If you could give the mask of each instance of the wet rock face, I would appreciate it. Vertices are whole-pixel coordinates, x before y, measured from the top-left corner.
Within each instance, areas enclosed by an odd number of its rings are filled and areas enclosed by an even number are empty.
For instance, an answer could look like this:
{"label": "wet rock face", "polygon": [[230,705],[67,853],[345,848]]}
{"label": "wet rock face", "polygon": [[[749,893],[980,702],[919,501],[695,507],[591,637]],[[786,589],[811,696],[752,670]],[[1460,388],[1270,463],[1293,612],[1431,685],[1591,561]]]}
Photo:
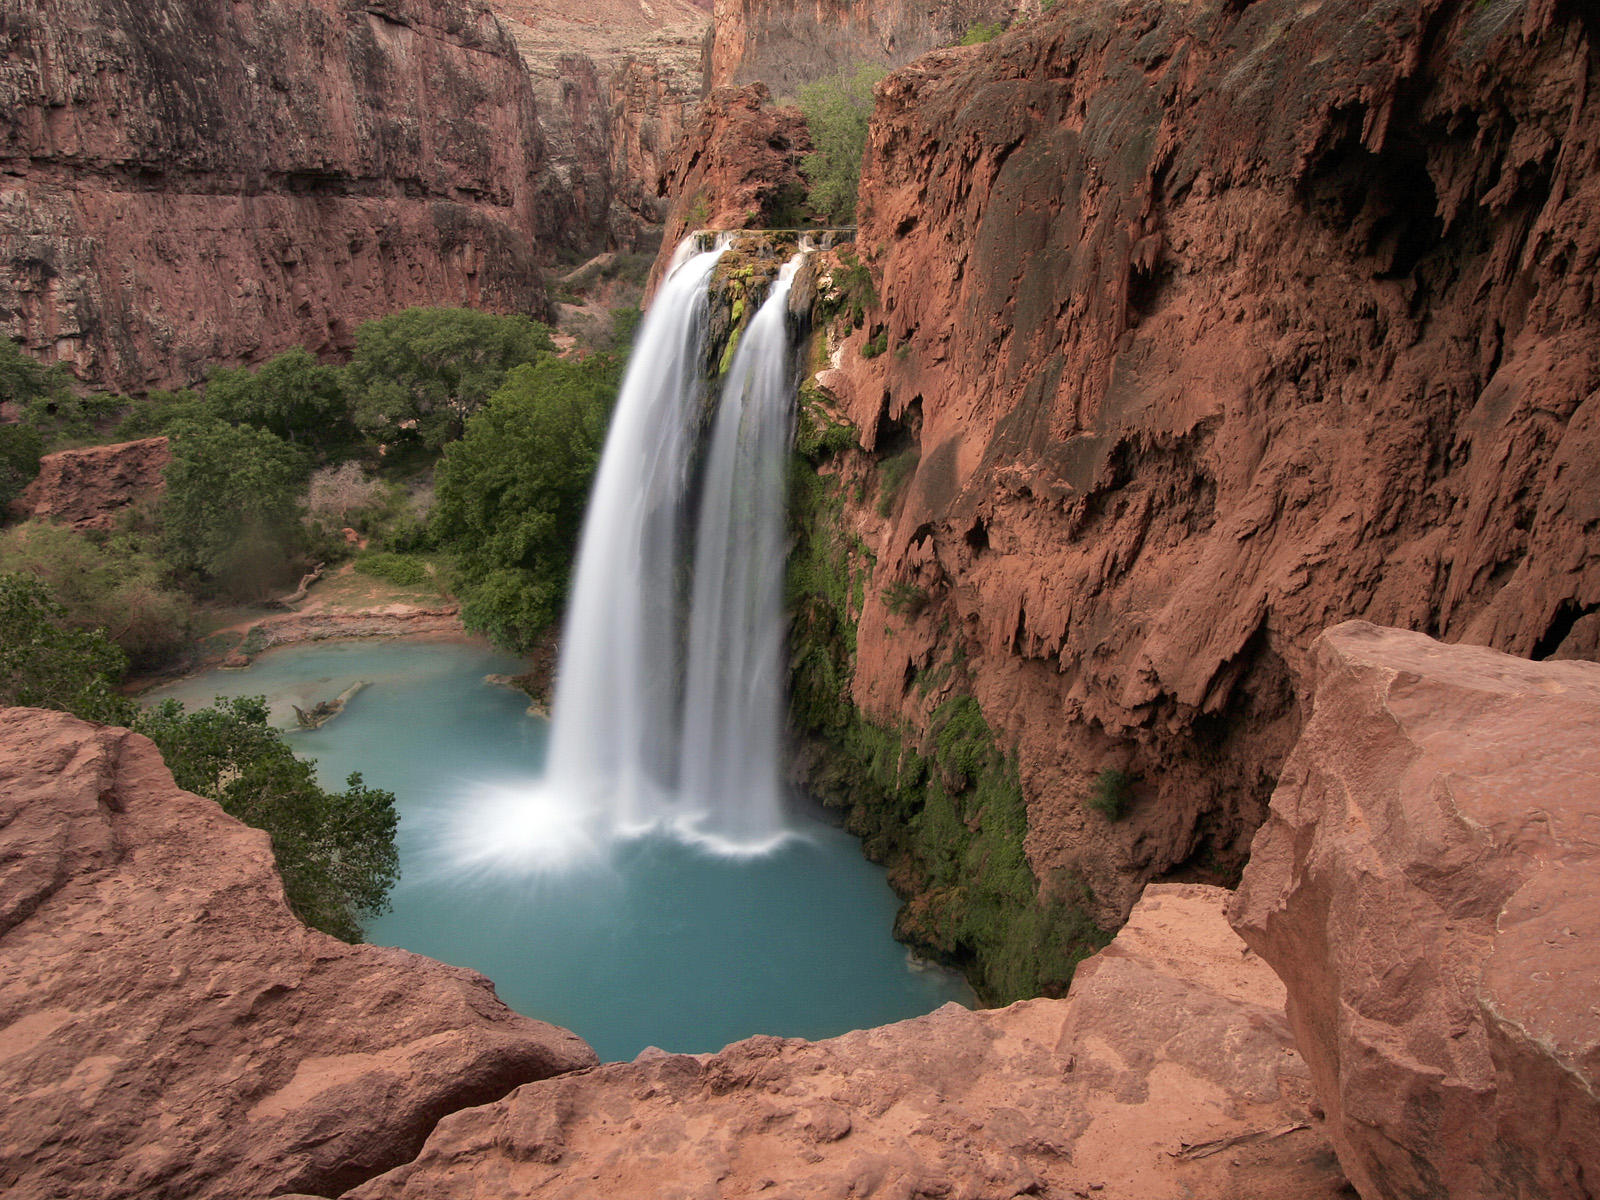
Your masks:
{"label": "wet rock face", "polygon": [[1003,1010],[969,1012],[952,1004],[926,1017],[817,1043],[759,1036],[704,1057],[645,1053],[638,1061],[521,1088],[500,1102],[447,1117],[416,1160],[354,1190],[349,1200],[415,1200],[486,1195],[888,1197],[1106,1196],[1109,1200],[1173,1200],[1186,1196],[1270,1196],[1284,1200],[1334,1200],[1343,1182],[1324,1136],[1307,1110],[1308,1078],[1287,1037],[1280,984],[1259,960],[1245,954],[1223,918],[1224,891],[1171,885],[1150,889],[1115,944],[1081,968],[1069,999],[1031,1001]]}
{"label": "wet rock face", "polygon": [[[1088,879],[1108,921],[1125,912],[1145,880],[1169,873],[1226,879],[1239,868],[1300,722],[1312,640],[1325,627],[1353,616],[1537,657],[1593,653],[1600,600],[1600,506],[1587,465],[1600,456],[1600,316],[1590,299],[1600,252],[1600,77],[1592,24],[1562,5],[1392,3],[1113,4],[1073,2],[986,46],[932,53],[882,83],[863,176],[860,243],[879,297],[822,380],[870,450],[916,456],[915,472],[892,497],[847,505],[846,520],[876,559],[859,620],[854,700],[874,721],[926,730],[934,708],[959,688],[975,694],[989,723],[1019,750],[1036,875],[1069,869]],[[1135,776],[1128,816],[1110,823],[1081,803],[1106,768]],[[883,598],[897,587],[927,595],[916,611],[893,612]]]}
{"label": "wet rock face", "polygon": [[46,519],[82,530],[110,530],[122,512],[135,503],[155,499],[165,488],[163,472],[172,457],[166,436],[47,454],[41,460],[39,474],[12,505],[17,514]]}
{"label": "wet rock face", "polygon": [[540,223],[535,186],[544,152],[531,87],[508,36],[482,4],[452,0],[273,0],[231,7],[206,0],[0,0],[0,37],[10,69],[0,79],[0,283],[0,325],[38,354],[70,361],[81,379],[115,388],[191,383],[213,362],[255,361],[299,343],[323,352],[346,350],[360,321],[414,304],[462,304],[501,311],[544,312],[534,235]]}
{"label": "wet rock face", "polygon": [[958,44],[976,25],[1004,24],[1014,19],[1038,15],[1040,0],[944,0],[940,4],[910,3],[905,0],[716,0],[708,79],[712,87],[733,86],[761,80],[778,96],[793,99],[802,85],[868,64],[896,68],[931,50]]}
{"label": "wet rock face", "polygon": [[1446,646],[1421,635],[1350,621],[1327,632],[1313,648],[1313,712],[1285,770],[1231,910],[1233,925],[1287,983],[1289,1018],[1323,1097],[1341,1159],[1363,1196],[1374,1198],[1576,1198],[1591,1195],[1600,1167],[1600,914],[1594,902],[1600,887],[1600,664],[1533,663],[1476,647]]}
{"label": "wet rock face", "polygon": [[302,926],[287,909],[266,834],[241,825],[212,802],[178,790],[152,743],[138,735],[38,709],[0,709],[0,1186],[15,1200],[236,1198],[302,1191],[330,1196],[411,1158],[442,1113],[495,1099],[522,1083],[591,1064],[594,1054],[575,1034],[511,1013],[481,976],[398,950],[344,944]]}

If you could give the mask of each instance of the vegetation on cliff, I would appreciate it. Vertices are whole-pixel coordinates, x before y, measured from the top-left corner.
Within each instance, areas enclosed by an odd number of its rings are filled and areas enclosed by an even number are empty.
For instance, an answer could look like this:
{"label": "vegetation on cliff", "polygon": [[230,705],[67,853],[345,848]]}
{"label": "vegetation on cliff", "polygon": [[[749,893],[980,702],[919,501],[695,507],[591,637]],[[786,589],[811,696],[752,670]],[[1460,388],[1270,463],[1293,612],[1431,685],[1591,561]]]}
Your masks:
{"label": "vegetation on cliff", "polygon": [[862,161],[873,104],[873,88],[887,73],[883,67],[865,64],[802,88],[799,97],[814,148],[803,160],[801,169],[810,185],[806,202],[823,219],[838,226],[854,223]]}
{"label": "vegetation on cliff", "polygon": [[[824,746],[806,781],[826,803],[847,810],[847,828],[861,837],[868,856],[889,866],[891,882],[906,901],[896,921],[896,935],[942,962],[964,970],[984,1002],[1000,1004],[1035,995],[1064,993],[1077,963],[1105,944],[1107,937],[1089,917],[1084,884],[1064,874],[1040,884],[1024,853],[1027,819],[1015,757],[1000,743],[971,696],[958,692],[935,708],[926,739],[907,728],[886,728],[867,719],[851,700],[856,630],[874,563],[866,545],[845,530],[843,485],[835,463],[826,473],[818,470],[848,444],[848,427],[832,421],[815,406],[803,405],[791,483],[794,545],[787,582],[791,624],[792,718],[797,731]],[[928,678],[956,682],[962,663],[953,660]]]}

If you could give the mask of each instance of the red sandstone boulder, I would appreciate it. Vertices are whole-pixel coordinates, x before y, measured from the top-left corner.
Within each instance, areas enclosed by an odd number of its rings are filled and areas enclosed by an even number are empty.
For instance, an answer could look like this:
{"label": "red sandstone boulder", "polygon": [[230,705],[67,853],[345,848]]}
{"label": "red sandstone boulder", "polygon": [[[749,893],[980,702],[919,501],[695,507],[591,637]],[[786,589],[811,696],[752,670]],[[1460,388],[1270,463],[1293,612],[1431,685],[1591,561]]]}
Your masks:
{"label": "red sandstone boulder", "polygon": [[395,949],[347,945],[302,926],[287,910],[265,833],[244,827],[211,802],[177,789],[153,744],[141,736],[37,709],[0,709],[0,1189],[10,1200],[239,1198],[297,1191],[331,1195],[410,1158],[442,1113],[497,1098],[519,1084],[591,1064],[594,1053],[573,1034],[510,1012],[483,977]]}
{"label": "red sandstone boulder", "polygon": [[1600,694],[1600,664],[1528,661],[1476,647],[1448,647],[1421,635],[1350,621],[1327,632],[1315,645],[1313,713],[1285,770],[1230,914],[1237,929],[1286,981],[1295,1036],[1312,1069],[1345,1167],[1367,1200],[1432,1197],[1454,1200],[1590,1197],[1600,1179]]}
{"label": "red sandstone boulder", "polygon": [[457,1197],[565,1197],[770,1196],[776,1198],[1093,1196],[1113,1200],[1175,1200],[1179,1197],[1272,1197],[1276,1200],[1333,1200],[1343,1182],[1325,1140],[1305,1108],[1310,1081],[1289,1042],[1278,981],[1227,929],[1220,889],[1170,885],[1151,889],[1114,945],[1081,967],[1068,1000],[1038,1000],[984,1013],[949,1005],[926,1017],[817,1043],[758,1036],[703,1057],[646,1052],[638,1061],[523,1087],[504,1100],[445,1118],[416,1161],[357,1188],[349,1200],[416,1200]]}
{"label": "red sandstone boulder", "polygon": [[171,459],[168,438],[160,437],[59,452],[42,457],[39,474],[12,506],[30,516],[66,524],[81,530],[110,530],[117,516],[133,503],[158,496],[166,484],[162,472]]}

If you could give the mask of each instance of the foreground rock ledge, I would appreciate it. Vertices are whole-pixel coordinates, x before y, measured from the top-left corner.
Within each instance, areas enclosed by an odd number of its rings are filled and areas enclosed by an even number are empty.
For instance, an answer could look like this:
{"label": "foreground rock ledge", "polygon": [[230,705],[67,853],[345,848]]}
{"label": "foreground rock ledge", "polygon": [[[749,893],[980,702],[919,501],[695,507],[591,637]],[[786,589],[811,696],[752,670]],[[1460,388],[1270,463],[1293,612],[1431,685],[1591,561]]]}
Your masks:
{"label": "foreground rock ledge", "polygon": [[212,802],[177,789],[153,744],[141,736],[48,711],[0,709],[0,1190],[11,1200],[75,1197],[235,1198],[298,1191],[333,1195],[410,1158],[443,1113],[496,1098],[520,1084],[592,1064],[596,1056],[575,1034],[511,1013],[481,976],[399,950],[347,945],[301,926],[286,906],[265,834],[234,821]]}
{"label": "foreground rock ledge", "polygon": [[1443,645],[1421,635],[1351,621],[1326,632],[1315,645],[1313,712],[1277,789],[1231,913],[1235,926],[1288,984],[1290,1019],[1324,1100],[1342,1161],[1364,1197],[1555,1198],[1592,1196],[1600,1185],[1600,773],[1600,664],[1527,661],[1476,647]]}
{"label": "foreground rock ledge", "polygon": [[1310,1110],[1309,1078],[1288,1037],[1281,984],[1229,931],[1223,915],[1227,892],[1193,885],[1152,886],[1113,945],[1081,966],[1068,999],[1029,1001],[998,1011],[972,1012],[950,1004],[930,1016],[817,1043],[758,1036],[705,1057],[660,1054],[525,1086],[500,1101],[443,1120],[416,1161],[356,1188],[347,1200],[537,1197],[949,1198],[1100,1197],[1109,1200],[1246,1197],[1303,1200],[1337,1197],[1344,1180]]}

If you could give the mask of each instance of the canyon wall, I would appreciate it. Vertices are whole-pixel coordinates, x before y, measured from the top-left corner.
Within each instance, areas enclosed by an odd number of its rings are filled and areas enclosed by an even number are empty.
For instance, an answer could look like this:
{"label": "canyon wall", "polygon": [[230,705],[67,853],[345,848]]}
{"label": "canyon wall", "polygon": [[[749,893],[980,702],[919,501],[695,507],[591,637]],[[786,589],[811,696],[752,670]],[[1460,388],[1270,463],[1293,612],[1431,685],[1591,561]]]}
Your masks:
{"label": "canyon wall", "polygon": [[296,344],[324,353],[346,350],[360,321],[415,304],[458,304],[541,315],[546,309],[536,238],[558,224],[538,195],[544,155],[533,91],[510,38],[479,0],[270,0],[248,5],[218,5],[205,0],[0,0],[0,262],[0,327],[42,358],[68,361],[81,380],[126,390],[191,383],[212,363],[258,360]]}
{"label": "canyon wall", "polygon": [[709,0],[599,0],[579,5],[556,0],[488,0],[508,28],[532,76],[548,153],[539,188],[539,211],[549,224],[545,239],[574,256],[606,249],[648,249],[653,231],[665,219],[667,203],[660,184],[670,152],[698,111],[705,78],[705,61],[710,22]]}
{"label": "canyon wall", "polygon": [[[1562,2],[1260,0],[1247,6],[1087,1],[1063,5],[984,46],[934,52],[880,84],[862,184],[859,258],[834,262],[831,359],[805,394],[816,425],[848,429],[860,451],[822,437],[817,482],[828,505],[813,532],[839,555],[838,583],[799,612],[797,632],[833,629],[836,653],[820,674],[801,661],[802,698],[832,686],[883,736],[926,749],[967,695],[1013,761],[1027,809],[1027,859],[1046,892],[1087,886],[1100,921],[1119,921],[1149,879],[1235,880],[1302,717],[1311,643],[1324,627],[1354,616],[1537,658],[1595,657],[1600,629],[1600,502],[1589,469],[1600,455],[1600,172],[1600,72],[1592,14]],[[850,726],[851,775],[884,774],[880,734]],[[883,823],[926,829],[919,798],[902,788]],[[913,894],[937,874],[925,856],[898,876]]]}
{"label": "canyon wall", "polygon": [[945,0],[933,5],[893,0],[715,0],[708,80],[712,88],[761,81],[781,100],[792,101],[803,85],[868,64],[896,68],[933,49],[957,44],[977,26],[995,26],[1040,13],[1040,0]]}

